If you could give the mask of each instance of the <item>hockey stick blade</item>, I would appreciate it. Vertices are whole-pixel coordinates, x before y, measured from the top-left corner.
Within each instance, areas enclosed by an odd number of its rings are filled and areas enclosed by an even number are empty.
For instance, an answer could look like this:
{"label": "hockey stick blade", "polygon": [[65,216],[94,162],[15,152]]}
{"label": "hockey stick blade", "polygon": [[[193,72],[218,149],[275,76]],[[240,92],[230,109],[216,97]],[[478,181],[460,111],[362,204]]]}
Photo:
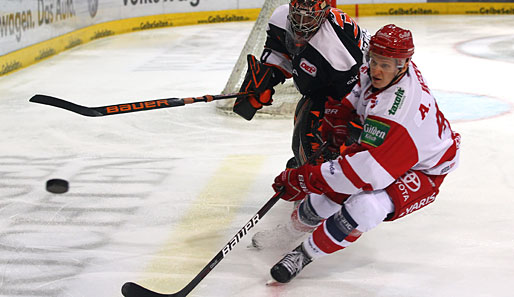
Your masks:
{"label": "hockey stick blade", "polygon": [[99,116],[103,116],[104,114],[94,108],[90,108],[67,101],[55,97],[44,95],[38,95],[33,96],[29,101],[31,102],[43,104],[61,108],[86,116],[94,117]]}
{"label": "hockey stick blade", "polygon": [[69,101],[46,95],[36,94],[28,101],[43,104],[60,108],[71,111],[84,116],[92,117],[96,117],[127,113],[149,110],[181,106],[188,104],[200,102],[210,102],[214,100],[218,100],[251,95],[251,92],[242,92],[238,93],[217,95],[207,95],[200,97],[178,98],[169,98],[152,100],[118,104],[114,105],[94,107],[88,107],[76,104]]}
{"label": "hockey stick blade", "polygon": [[174,294],[163,294],[152,291],[132,282],[126,282],[122,287],[122,294],[126,297],[179,297],[186,296],[178,293]]}

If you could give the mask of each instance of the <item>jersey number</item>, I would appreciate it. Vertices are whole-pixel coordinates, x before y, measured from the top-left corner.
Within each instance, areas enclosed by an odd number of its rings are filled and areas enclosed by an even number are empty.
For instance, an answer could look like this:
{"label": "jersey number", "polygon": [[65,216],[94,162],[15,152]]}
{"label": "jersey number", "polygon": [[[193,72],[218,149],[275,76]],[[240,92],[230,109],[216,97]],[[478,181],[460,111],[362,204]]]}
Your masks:
{"label": "jersey number", "polygon": [[[437,102],[436,105],[436,119],[438,127],[438,135],[441,139],[443,131],[446,129],[450,127],[449,121],[445,118],[443,113],[442,113],[438,107]],[[421,104],[419,108],[419,110],[421,114],[422,120],[424,120],[430,108],[422,104]]]}

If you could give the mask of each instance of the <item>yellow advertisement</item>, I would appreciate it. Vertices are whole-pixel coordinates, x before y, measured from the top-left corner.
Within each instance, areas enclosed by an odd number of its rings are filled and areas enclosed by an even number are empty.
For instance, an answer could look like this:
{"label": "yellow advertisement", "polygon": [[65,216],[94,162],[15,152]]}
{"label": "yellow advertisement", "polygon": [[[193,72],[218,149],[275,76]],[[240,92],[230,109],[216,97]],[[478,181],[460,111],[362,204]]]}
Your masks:
{"label": "yellow advertisement", "polygon": [[[7,54],[0,57],[0,76],[30,65],[63,51],[92,40],[123,33],[166,27],[240,21],[252,21],[258,18],[260,9],[240,9],[238,10],[228,10],[165,14],[132,18],[107,22],[94,25],[81,29],[35,44]],[[353,17],[378,16],[390,16],[441,15],[446,14],[499,15],[514,14],[514,3],[402,3],[398,4],[367,4],[339,5],[338,7]]]}
{"label": "yellow advertisement", "polygon": [[408,16],[425,15],[450,15],[454,14],[493,15],[503,15],[507,14],[514,15],[514,3],[484,3],[474,2],[472,3],[398,3],[376,4],[365,4],[343,5],[338,5],[339,8],[353,17],[378,16],[400,16],[404,15]]}

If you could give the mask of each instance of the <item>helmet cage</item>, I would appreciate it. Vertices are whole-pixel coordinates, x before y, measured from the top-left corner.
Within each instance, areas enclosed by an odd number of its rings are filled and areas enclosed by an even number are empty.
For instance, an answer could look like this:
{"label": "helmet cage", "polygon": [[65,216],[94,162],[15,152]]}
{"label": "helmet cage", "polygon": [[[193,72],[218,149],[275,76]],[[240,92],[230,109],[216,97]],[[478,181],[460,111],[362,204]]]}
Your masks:
{"label": "helmet cage", "polygon": [[329,13],[330,5],[324,0],[291,0],[289,7],[289,12],[288,19],[292,29],[296,35],[305,39],[309,39],[320,27],[326,19]]}

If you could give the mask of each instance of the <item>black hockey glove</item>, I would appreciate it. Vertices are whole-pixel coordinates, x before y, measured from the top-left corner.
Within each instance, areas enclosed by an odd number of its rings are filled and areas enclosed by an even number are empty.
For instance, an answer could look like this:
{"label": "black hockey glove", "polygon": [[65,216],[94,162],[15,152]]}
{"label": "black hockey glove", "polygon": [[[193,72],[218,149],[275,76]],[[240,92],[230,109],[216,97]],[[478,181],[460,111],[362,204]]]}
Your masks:
{"label": "black hockey glove", "polygon": [[285,76],[278,68],[261,63],[254,55],[247,55],[248,69],[245,78],[241,87],[240,92],[254,92],[254,94],[249,96],[241,96],[236,99],[233,109],[233,111],[247,120],[251,120],[255,114],[257,110],[261,109],[264,105],[271,105],[274,92],[274,86],[285,81]]}

